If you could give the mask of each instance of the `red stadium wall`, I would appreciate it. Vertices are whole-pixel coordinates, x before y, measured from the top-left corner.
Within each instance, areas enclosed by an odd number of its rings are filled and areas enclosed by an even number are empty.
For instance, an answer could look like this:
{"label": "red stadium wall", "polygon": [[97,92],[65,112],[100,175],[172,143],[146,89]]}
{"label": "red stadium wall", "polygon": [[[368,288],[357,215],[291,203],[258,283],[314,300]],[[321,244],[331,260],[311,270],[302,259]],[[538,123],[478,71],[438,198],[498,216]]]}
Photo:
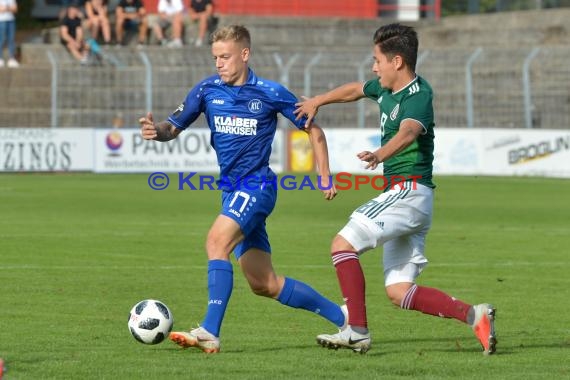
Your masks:
{"label": "red stadium wall", "polygon": [[[215,0],[215,12],[221,14],[246,15],[275,16],[295,16],[318,17],[338,17],[361,18],[376,18],[378,14],[378,0],[313,0],[309,1],[305,0]],[[143,0],[146,10],[151,13],[156,13],[157,9],[158,0]],[[189,0],[183,0],[186,6],[189,6]]]}
{"label": "red stadium wall", "polygon": [[[399,5],[392,2],[380,2],[376,0],[214,0],[215,12],[219,14],[242,15],[277,16],[327,17],[358,18],[376,18],[388,12],[392,12],[401,9],[418,9],[425,12],[433,12],[433,16],[436,20],[440,20],[441,0],[434,0],[432,5],[409,6]],[[151,13],[156,13],[158,0],[143,0],[147,11]],[[189,7],[189,0],[183,0],[186,6]]]}
{"label": "red stadium wall", "polygon": [[349,17],[360,18],[376,18],[378,10],[378,0],[314,0],[310,1],[304,0],[217,0],[215,4],[218,12],[224,14],[260,15],[283,16]]}

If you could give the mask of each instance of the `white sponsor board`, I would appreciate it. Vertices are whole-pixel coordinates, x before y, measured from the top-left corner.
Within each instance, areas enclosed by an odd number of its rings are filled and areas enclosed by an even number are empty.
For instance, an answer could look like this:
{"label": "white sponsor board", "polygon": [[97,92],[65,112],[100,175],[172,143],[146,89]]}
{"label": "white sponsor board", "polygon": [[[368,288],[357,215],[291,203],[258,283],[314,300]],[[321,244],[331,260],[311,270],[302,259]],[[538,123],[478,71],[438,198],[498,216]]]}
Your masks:
{"label": "white sponsor board", "polygon": [[[36,128],[0,128],[0,172],[41,171],[149,172],[212,172],[217,173],[219,169],[215,153],[210,144],[210,133],[208,129],[187,129],[175,140],[164,143],[143,140],[138,129],[86,129],[72,128],[58,129]],[[570,178],[570,132],[563,130],[479,129],[436,128],[434,174],[459,175],[497,175],[504,176],[521,175]],[[334,173],[345,172],[361,174],[381,174],[381,167],[374,171],[365,170],[364,165],[355,155],[364,150],[374,151],[381,143],[378,129],[327,129],[326,134],[330,152],[331,169]],[[284,146],[284,131],[280,129],[276,133],[271,160],[271,167],[278,173],[283,171],[287,153]]]}
{"label": "white sponsor board", "polygon": [[555,177],[570,177],[570,130],[537,130],[481,129],[480,142],[482,154],[481,160],[484,174],[495,175],[513,175]]}
{"label": "white sponsor board", "polygon": [[[570,132],[563,130],[539,130],[483,128],[479,129],[449,128],[435,128],[434,174],[455,175],[485,175],[518,176],[570,177]],[[381,173],[381,167],[375,171],[366,170],[356,157],[357,153],[366,150],[374,151],[380,146],[379,130],[373,129],[327,129],[326,133],[330,152],[331,170],[336,173],[343,171],[361,174],[370,174]]]}
{"label": "white sponsor board", "polygon": [[[188,129],[181,133],[176,139],[166,142],[149,141],[143,139],[138,129],[110,129],[106,130],[95,130],[95,159],[94,172],[218,172],[219,168],[215,152],[210,143],[210,129]],[[276,171],[282,171],[284,159],[283,154],[283,132],[278,130],[275,137],[273,154],[271,158],[271,166]]]}
{"label": "white sponsor board", "polygon": [[570,177],[570,132],[563,130],[546,130],[500,129],[490,128],[473,130],[457,129],[436,129],[436,143],[434,167],[434,174],[469,174],[515,176]]}
{"label": "white sponsor board", "polygon": [[[373,172],[364,169],[365,165],[356,155],[360,152],[366,150],[373,151],[380,146],[380,138],[379,129],[360,129],[336,128],[334,129],[326,129],[325,132],[329,149],[329,158],[331,170],[334,173],[346,172],[353,173],[374,174]],[[376,170],[381,173],[382,165]]]}
{"label": "white sponsor board", "polygon": [[0,128],[0,171],[16,172],[27,171],[33,172],[56,171],[91,171],[93,167],[93,129],[70,128],[62,129],[40,128]]}
{"label": "white sponsor board", "polygon": [[435,129],[434,174],[454,174],[463,175],[484,174],[484,168],[482,164],[483,148],[481,144],[481,130],[469,129]]}

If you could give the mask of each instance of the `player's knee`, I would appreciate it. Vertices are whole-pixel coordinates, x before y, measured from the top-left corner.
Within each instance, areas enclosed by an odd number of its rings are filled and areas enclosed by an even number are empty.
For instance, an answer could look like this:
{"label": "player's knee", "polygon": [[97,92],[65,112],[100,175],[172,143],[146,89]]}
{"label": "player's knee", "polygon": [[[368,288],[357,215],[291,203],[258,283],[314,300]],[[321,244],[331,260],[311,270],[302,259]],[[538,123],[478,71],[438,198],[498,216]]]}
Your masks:
{"label": "player's knee", "polygon": [[353,246],[343,237],[342,236],[337,234],[333,239],[331,246],[331,251],[332,253],[340,251],[353,251],[355,250]]}
{"label": "player's knee", "polygon": [[401,283],[396,283],[385,287],[385,291],[388,298],[395,306],[400,306],[409,289],[414,285],[410,282],[399,282]]}
{"label": "player's knee", "polygon": [[210,234],[207,239],[205,248],[208,254],[208,257],[210,260],[215,259],[224,259],[229,256],[229,252],[228,241],[222,237],[214,234]]}
{"label": "player's knee", "polygon": [[402,299],[402,295],[398,292],[392,289],[388,288],[386,288],[386,294],[391,303],[397,306],[400,306],[401,304]]}

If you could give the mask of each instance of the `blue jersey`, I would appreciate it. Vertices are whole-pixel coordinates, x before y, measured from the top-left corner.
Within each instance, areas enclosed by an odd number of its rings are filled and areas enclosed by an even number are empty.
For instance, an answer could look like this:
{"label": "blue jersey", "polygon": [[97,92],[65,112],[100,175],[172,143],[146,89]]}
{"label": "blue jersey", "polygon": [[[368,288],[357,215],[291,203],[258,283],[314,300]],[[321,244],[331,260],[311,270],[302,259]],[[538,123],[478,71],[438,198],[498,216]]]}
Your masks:
{"label": "blue jersey", "polygon": [[223,82],[217,74],[203,80],[190,91],[182,104],[169,116],[168,121],[177,128],[183,130],[196,120],[200,113],[204,113],[211,132],[210,142],[216,153],[222,179],[234,185],[244,178],[257,178],[263,181],[274,176],[269,167],[271,148],[277,125],[277,114],[281,113],[299,128],[303,129],[306,118],[295,120],[294,110],[297,99],[288,89],[278,83],[257,77],[253,71],[249,69],[247,82],[240,86],[230,86]]}

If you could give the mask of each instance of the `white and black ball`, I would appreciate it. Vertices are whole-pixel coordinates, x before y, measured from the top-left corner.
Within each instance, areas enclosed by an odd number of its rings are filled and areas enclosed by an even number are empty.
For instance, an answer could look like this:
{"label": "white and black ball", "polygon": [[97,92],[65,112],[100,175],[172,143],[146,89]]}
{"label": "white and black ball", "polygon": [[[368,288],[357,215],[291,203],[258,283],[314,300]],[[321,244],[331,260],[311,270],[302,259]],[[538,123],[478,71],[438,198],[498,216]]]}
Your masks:
{"label": "white and black ball", "polygon": [[172,329],[173,323],[173,317],[171,312],[167,306],[162,302],[156,300],[148,299],[139,302],[131,309],[128,322],[128,328],[133,337],[138,341],[145,344],[158,344],[164,340]]}

